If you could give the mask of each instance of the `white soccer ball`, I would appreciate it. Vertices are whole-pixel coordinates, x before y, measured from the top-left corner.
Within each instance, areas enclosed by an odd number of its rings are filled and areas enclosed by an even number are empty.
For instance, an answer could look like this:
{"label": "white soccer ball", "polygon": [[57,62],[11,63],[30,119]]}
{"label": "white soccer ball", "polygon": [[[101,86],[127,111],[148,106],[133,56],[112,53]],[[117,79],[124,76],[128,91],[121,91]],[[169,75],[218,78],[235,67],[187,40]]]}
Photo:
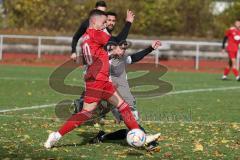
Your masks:
{"label": "white soccer ball", "polygon": [[129,145],[135,147],[139,147],[143,146],[146,140],[146,134],[140,129],[133,129],[129,131],[127,135],[127,141]]}

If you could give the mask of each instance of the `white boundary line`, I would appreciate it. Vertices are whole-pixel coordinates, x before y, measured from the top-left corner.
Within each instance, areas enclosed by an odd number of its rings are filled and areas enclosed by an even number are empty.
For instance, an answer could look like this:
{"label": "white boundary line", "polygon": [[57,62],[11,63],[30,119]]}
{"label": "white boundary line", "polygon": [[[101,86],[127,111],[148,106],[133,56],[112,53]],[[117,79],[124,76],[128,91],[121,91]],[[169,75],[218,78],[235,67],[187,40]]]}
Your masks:
{"label": "white boundary line", "polygon": [[165,96],[174,95],[183,94],[192,93],[207,92],[218,91],[222,91],[231,90],[240,89],[240,86],[233,86],[229,87],[225,87],[213,88],[200,89],[184,90],[170,92],[162,95],[150,97],[141,97],[138,99],[152,99],[159,98]]}
{"label": "white boundary line", "polygon": [[217,125],[222,124],[226,125],[227,124],[235,124],[240,125],[240,122],[227,122],[211,121],[143,121],[141,122],[148,123],[163,124],[174,124],[178,123],[185,124],[198,124],[202,125],[215,124]]}
{"label": "white boundary line", "polygon": [[44,79],[45,78],[30,78],[32,79],[21,77],[0,77],[0,80],[22,80],[35,81],[43,81],[48,80],[48,78]]}
{"label": "white boundary line", "polygon": [[51,107],[57,104],[47,104],[45,105],[39,105],[28,107],[18,108],[10,109],[0,110],[0,113],[2,113],[14,111],[29,110],[33,109],[46,108]]}
{"label": "white boundary line", "polygon": [[204,92],[221,91],[230,90],[240,89],[240,86],[231,86],[233,87],[228,87],[214,88],[199,89],[187,90],[178,91],[167,93],[167,95],[174,95],[188,93]]}
{"label": "white boundary line", "polygon": [[[162,95],[164,96],[171,95],[175,95],[182,94],[191,93],[206,92],[219,91],[231,90],[240,89],[240,86],[231,86],[233,87],[229,87],[213,88],[200,89],[186,90],[178,91],[167,93],[166,95]],[[28,110],[33,109],[46,108],[51,107],[57,104],[46,104],[44,105],[38,105],[29,107],[19,108],[10,109],[0,110],[0,113],[2,113],[14,111]],[[160,97],[162,96],[157,96],[155,97],[150,97],[153,98],[155,98]],[[146,99],[150,99],[150,98],[146,98]]]}

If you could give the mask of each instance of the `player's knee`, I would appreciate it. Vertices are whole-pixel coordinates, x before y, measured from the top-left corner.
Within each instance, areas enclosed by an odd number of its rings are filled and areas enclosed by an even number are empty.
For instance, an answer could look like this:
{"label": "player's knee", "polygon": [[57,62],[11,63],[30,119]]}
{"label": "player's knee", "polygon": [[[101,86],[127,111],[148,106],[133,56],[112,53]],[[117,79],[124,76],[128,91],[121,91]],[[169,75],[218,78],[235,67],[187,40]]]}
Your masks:
{"label": "player's knee", "polygon": [[117,92],[115,92],[112,97],[109,98],[108,101],[110,103],[118,108],[124,101],[123,100]]}
{"label": "player's knee", "polygon": [[83,110],[90,112],[94,111],[96,109],[97,103],[93,102],[95,103],[84,103],[83,106]]}

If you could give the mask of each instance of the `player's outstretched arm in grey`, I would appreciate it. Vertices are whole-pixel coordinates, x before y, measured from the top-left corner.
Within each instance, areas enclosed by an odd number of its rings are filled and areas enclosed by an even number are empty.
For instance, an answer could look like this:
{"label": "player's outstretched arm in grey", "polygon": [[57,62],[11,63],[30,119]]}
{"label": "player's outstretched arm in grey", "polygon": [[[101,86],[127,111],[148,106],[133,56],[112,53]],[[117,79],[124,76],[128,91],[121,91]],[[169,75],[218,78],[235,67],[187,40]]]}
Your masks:
{"label": "player's outstretched arm in grey", "polygon": [[152,45],[145,49],[129,56],[128,55],[127,59],[130,59],[128,63],[132,63],[131,64],[139,61],[143,59],[143,58],[154,50],[161,46],[161,42],[158,40],[154,41],[153,41]]}

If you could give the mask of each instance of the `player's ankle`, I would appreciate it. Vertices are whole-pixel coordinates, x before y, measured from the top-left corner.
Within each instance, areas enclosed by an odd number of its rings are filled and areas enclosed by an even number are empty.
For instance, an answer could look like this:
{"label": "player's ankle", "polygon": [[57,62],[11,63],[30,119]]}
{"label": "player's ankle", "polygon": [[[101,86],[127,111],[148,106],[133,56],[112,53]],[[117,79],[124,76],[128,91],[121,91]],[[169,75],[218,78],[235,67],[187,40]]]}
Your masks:
{"label": "player's ankle", "polygon": [[56,133],[55,131],[55,136],[57,140],[60,140],[62,136],[58,131]]}
{"label": "player's ankle", "polygon": [[223,75],[222,78],[223,80],[227,79],[227,75]]}

